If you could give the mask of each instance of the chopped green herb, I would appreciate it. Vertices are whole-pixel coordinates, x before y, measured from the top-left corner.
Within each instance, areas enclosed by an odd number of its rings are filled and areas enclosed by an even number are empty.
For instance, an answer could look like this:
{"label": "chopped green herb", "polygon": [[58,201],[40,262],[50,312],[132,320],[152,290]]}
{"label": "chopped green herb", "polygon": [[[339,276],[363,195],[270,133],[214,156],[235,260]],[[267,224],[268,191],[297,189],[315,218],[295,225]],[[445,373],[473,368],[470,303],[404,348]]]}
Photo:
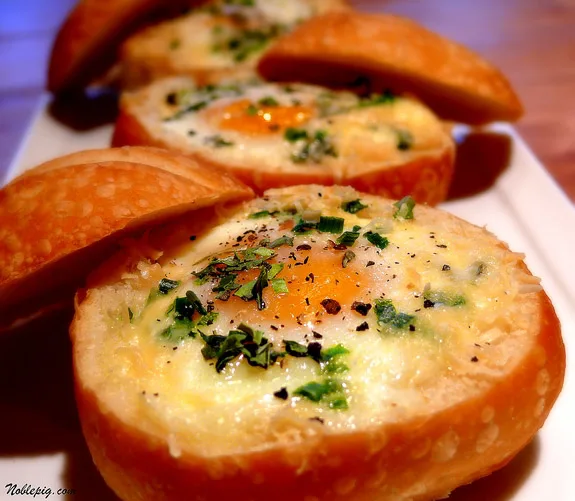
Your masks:
{"label": "chopped green herb", "polygon": [[227,139],[222,138],[222,136],[218,134],[214,134],[216,135],[206,137],[204,141],[205,141],[205,143],[214,147],[217,148],[233,146],[234,142],[226,140]]}
{"label": "chopped green herb", "polygon": [[267,210],[262,210],[248,215],[248,219],[257,219],[267,217],[273,215]]}
{"label": "chopped green herb", "polygon": [[364,235],[367,240],[374,245],[380,249],[385,249],[389,244],[389,240],[378,233],[372,232],[373,231],[369,231],[364,234]]}
{"label": "chopped green herb", "polygon": [[329,407],[335,410],[344,410],[348,408],[348,404],[345,394],[344,388],[341,382],[335,379],[328,378],[322,382],[311,382],[297,388],[293,393],[295,395],[300,396],[314,402],[318,403],[324,401],[328,404]]}
{"label": "chopped green herb", "polygon": [[317,222],[305,221],[301,219],[300,219],[292,229],[291,231],[296,234],[303,234],[308,232],[314,229],[317,229],[318,225],[318,223]]}
{"label": "chopped green herb", "polygon": [[167,294],[172,290],[176,288],[181,284],[179,283],[181,282],[172,280],[165,278],[164,278],[160,280],[159,284],[158,289],[161,294]]}
{"label": "chopped green herb", "polygon": [[342,232],[344,225],[344,219],[338,217],[320,216],[320,219],[317,228],[320,232],[333,233],[338,233]]}
{"label": "chopped green herb", "polygon": [[414,219],[413,209],[414,209],[416,202],[412,197],[408,195],[393,204],[396,208],[393,217],[397,219],[397,218],[408,219]]}
{"label": "chopped green herb", "polygon": [[251,104],[246,108],[246,114],[250,116],[254,116],[258,114],[258,109],[255,105]]}
{"label": "chopped green herb", "polygon": [[386,324],[401,329],[405,328],[414,320],[414,316],[398,312],[397,311],[391,300],[385,299],[376,299],[374,309],[377,319],[378,324]]}
{"label": "chopped green herb", "polygon": [[249,365],[259,367],[266,369],[277,361],[275,360],[284,354],[273,351],[273,346],[264,335],[262,331],[255,330],[244,324],[240,324],[237,330],[230,330],[227,336],[215,335],[208,336],[201,333],[201,337],[205,344],[202,350],[203,357],[207,360],[217,359],[215,366],[217,372],[221,372],[226,366],[230,362],[242,354]]}
{"label": "chopped green herb", "polygon": [[412,134],[408,131],[402,130],[396,130],[397,138],[397,148],[402,151],[408,150],[412,147],[413,143],[413,138]]}
{"label": "chopped green herb", "polygon": [[307,139],[308,137],[308,133],[306,130],[302,129],[298,129],[289,127],[285,130],[284,134],[284,138],[288,141],[290,142],[294,142],[303,139]]}
{"label": "chopped green herb", "polygon": [[356,200],[345,202],[341,204],[341,208],[346,212],[353,214],[355,214],[360,211],[368,207],[368,206],[363,204],[360,199],[356,199]]}
{"label": "chopped green herb", "polygon": [[435,291],[429,290],[424,293],[424,307],[432,307],[436,305],[447,306],[453,307],[458,306],[464,305],[467,303],[463,295],[457,294],[450,294],[443,291]]}
{"label": "chopped green herb", "polygon": [[337,240],[337,244],[344,245],[348,247],[349,247],[353,246],[360,234],[358,231],[345,231],[339,236]]}
{"label": "chopped green herb", "polygon": [[395,97],[393,93],[389,90],[385,90],[382,94],[373,94],[366,98],[362,98],[358,104],[359,108],[366,107],[375,106],[383,104],[390,104],[395,101]]}
{"label": "chopped green herb", "polygon": [[266,247],[271,249],[282,246],[282,245],[293,246],[293,237],[290,237],[286,235],[280,237],[269,243],[267,243]]}
{"label": "chopped green herb", "polygon": [[287,284],[285,280],[286,279],[272,279],[271,282],[274,292],[279,294],[282,293],[288,293],[289,291]]}
{"label": "chopped green herb", "polygon": [[317,130],[312,137],[306,134],[304,142],[299,151],[291,155],[292,162],[297,163],[305,163],[309,161],[320,164],[325,156],[337,157],[338,155],[335,147],[328,136],[327,132],[322,130]]}
{"label": "chopped green herb", "polygon": [[297,357],[308,357],[308,347],[299,343],[295,341],[287,340],[283,341],[286,351],[286,353],[292,356]]}
{"label": "chopped green herb", "polygon": [[279,106],[279,103],[276,99],[271,96],[266,96],[258,101],[259,106],[263,106],[274,107]]}

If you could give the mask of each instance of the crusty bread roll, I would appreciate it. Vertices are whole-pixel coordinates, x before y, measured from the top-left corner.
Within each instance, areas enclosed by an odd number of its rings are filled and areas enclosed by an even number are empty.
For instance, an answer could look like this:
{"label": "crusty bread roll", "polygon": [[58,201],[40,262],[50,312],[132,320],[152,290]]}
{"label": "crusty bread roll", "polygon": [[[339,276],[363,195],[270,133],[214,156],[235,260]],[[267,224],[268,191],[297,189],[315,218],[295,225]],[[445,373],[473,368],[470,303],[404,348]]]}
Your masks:
{"label": "crusty bread roll", "polygon": [[232,495],[237,501],[336,501],[420,501],[442,498],[458,487],[504,466],[540,429],[561,389],[566,361],[559,323],[548,298],[519,255],[487,231],[438,210],[414,204],[410,198],[395,202],[340,187],[307,186],[268,191],[262,198],[207,218],[201,215],[159,228],[115,257],[92,275],[88,288],[77,295],[76,314],[71,328],[77,399],[83,431],[94,460],[107,483],[125,501],[187,500],[220,501]]}
{"label": "crusty bread roll", "polygon": [[265,79],[284,81],[302,81],[337,87],[367,82],[375,93],[389,88],[413,93],[430,107],[442,118],[470,124],[482,124],[498,120],[516,121],[523,112],[522,106],[511,85],[499,70],[470,50],[426,29],[412,20],[393,15],[352,12],[340,13],[334,12],[313,18],[279,41],[261,59],[258,69]]}
{"label": "crusty bread roll", "polygon": [[0,190],[0,328],[5,328],[62,301],[70,302],[75,291],[90,270],[112,252],[118,239],[143,226],[192,209],[251,196],[251,190],[217,170],[209,170],[192,160],[177,154],[153,148],[136,147],[85,151],[55,159],[25,173]]}
{"label": "crusty bread roll", "polygon": [[189,75],[203,84],[216,83],[225,78],[254,75],[254,69],[261,55],[280,37],[294,28],[297,24],[316,15],[335,10],[345,10],[349,8],[345,0],[260,0],[234,2],[217,0],[200,9],[195,9],[175,19],[154,25],[144,29],[128,38],[123,44],[120,51],[120,60],[122,68],[122,88],[135,88],[156,79],[172,75]]}
{"label": "crusty bread roll", "polygon": [[410,193],[417,201],[433,205],[445,199],[453,172],[454,146],[449,129],[425,107],[415,100],[387,93],[361,98],[350,92],[335,92],[321,87],[298,84],[282,85],[251,81],[217,86],[197,87],[192,80],[181,77],[160,80],[138,91],[123,94],[112,143],[116,146],[140,144],[166,147],[224,168],[259,192],[269,188],[301,184],[347,184],[363,191],[399,198]]}
{"label": "crusty bread roll", "polygon": [[171,0],[167,2],[156,0],[79,0],[75,7],[71,10],[58,32],[53,44],[49,63],[47,87],[51,92],[58,93],[65,91],[82,89],[94,79],[101,76],[116,61],[116,51],[121,41],[137,28],[151,19],[161,19],[186,6],[201,4],[201,0]]}

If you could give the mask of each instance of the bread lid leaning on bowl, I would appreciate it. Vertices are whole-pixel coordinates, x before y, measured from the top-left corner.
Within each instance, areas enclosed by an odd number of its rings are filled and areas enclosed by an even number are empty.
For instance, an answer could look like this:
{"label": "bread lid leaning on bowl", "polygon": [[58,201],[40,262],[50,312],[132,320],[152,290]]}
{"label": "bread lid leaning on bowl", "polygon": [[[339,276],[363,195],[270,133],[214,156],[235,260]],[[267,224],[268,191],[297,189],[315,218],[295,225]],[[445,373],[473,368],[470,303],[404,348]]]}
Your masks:
{"label": "bread lid leaning on bowl", "polygon": [[351,83],[366,82],[372,92],[380,92],[386,89],[414,94],[444,119],[477,125],[499,120],[510,121],[516,120],[523,114],[523,108],[511,85],[499,70],[474,52],[427,29],[411,20],[396,15],[352,12],[339,13],[335,12],[311,19],[292,33],[284,37],[267,52],[260,62],[258,69],[263,77],[270,80],[289,81],[297,80],[337,87],[349,87]]}
{"label": "bread lid leaning on bowl", "polygon": [[70,302],[77,287],[81,285],[86,274],[114,249],[119,239],[141,229],[150,223],[160,222],[188,211],[234,200],[249,198],[253,195],[250,189],[218,170],[205,168],[199,163],[177,154],[158,149],[137,147],[95,150],[76,153],[55,159],[25,173],[0,190],[0,331],[61,302]]}
{"label": "bread lid leaning on bowl", "polygon": [[71,11],[60,28],[53,45],[50,58],[47,87],[50,92],[57,93],[74,89],[82,89],[94,79],[104,73],[114,62],[116,49],[125,37],[151,19],[164,18],[184,7],[201,3],[203,0],[173,0],[166,2],[155,0],[118,0],[103,2],[99,0],[80,0]]}

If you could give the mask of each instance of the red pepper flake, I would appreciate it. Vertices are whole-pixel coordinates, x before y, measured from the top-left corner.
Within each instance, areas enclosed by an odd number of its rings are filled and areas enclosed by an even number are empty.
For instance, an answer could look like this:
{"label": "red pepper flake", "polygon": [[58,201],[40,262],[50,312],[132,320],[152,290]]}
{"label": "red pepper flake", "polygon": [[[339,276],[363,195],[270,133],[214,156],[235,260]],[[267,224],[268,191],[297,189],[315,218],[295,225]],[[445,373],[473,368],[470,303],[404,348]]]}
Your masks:
{"label": "red pepper flake", "polygon": [[321,339],[324,337],[321,334],[315,331],[312,331],[313,337],[316,339]]}
{"label": "red pepper flake", "polygon": [[367,262],[366,267],[369,267],[375,265],[375,262],[370,260],[370,261]]}
{"label": "red pepper flake", "polygon": [[320,304],[322,305],[328,314],[334,315],[340,312],[341,311],[341,307],[338,301],[337,301],[333,299],[327,298],[323,300],[322,300]]}
{"label": "red pepper flake", "polygon": [[308,244],[300,244],[302,245],[298,245],[296,248],[297,251],[311,250],[311,246]]}
{"label": "red pepper flake", "polygon": [[479,360],[477,356],[473,356],[471,359],[471,362],[478,362]]}
{"label": "red pepper flake", "polygon": [[369,329],[369,324],[365,321],[356,327],[356,331],[364,331]]}

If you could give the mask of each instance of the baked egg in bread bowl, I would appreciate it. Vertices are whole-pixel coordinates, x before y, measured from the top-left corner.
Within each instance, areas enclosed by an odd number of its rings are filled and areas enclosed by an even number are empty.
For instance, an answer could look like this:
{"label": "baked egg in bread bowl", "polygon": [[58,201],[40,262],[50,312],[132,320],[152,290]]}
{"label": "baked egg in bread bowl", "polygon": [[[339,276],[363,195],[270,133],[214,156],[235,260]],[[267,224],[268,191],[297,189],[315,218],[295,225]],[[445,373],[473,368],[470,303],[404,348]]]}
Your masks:
{"label": "baked egg in bread bowl", "polygon": [[370,14],[354,11],[344,13],[332,12],[311,19],[277,42],[260,60],[258,71],[265,79],[290,82],[295,80],[335,87],[347,87],[359,81],[366,82],[374,93],[388,88],[414,94],[443,119],[476,125],[497,121],[515,121],[523,114],[523,107],[512,86],[499,69],[471,50],[430,30],[410,19],[388,14]]}
{"label": "baked egg in bread bowl", "polygon": [[172,149],[223,168],[259,192],[269,188],[301,184],[350,185],[363,191],[399,198],[410,194],[419,202],[433,205],[445,199],[453,173],[454,144],[448,127],[426,107],[414,99],[386,92],[360,97],[350,91],[335,91],[322,87],[303,84],[277,84],[251,80],[219,85],[198,86],[185,76],[160,80],[140,90],[123,94],[112,142],[115,146],[135,144],[154,145]]}
{"label": "baked egg in bread bowl", "polygon": [[95,464],[120,499],[148,501],[181,499],[219,501],[232,495],[239,500],[317,501],[430,500],[445,497],[454,489],[504,466],[540,429],[561,389],[566,364],[559,323],[549,299],[518,254],[486,230],[407,198],[396,201],[361,193],[349,187],[309,186],[270,190],[261,198],[238,205],[198,211],[146,234],[93,273],[76,300],[76,314],[71,328],[77,401],[83,430]]}
{"label": "baked egg in bread bowl", "polygon": [[189,75],[201,83],[216,83],[225,78],[253,75],[257,63],[262,54],[280,38],[302,22],[316,15],[336,10],[349,10],[345,0],[260,0],[240,1],[218,0],[207,3],[176,18],[150,26],[127,38],[119,49],[119,58],[122,69],[122,88],[134,88],[159,78],[171,75]]}
{"label": "baked egg in bread bowl", "polygon": [[218,170],[204,168],[197,162],[176,153],[145,147],[124,148],[82,151],[54,159],[26,172],[0,190],[0,330],[63,303],[72,304],[74,293],[95,265],[114,252],[118,240],[142,229],[147,225],[165,220],[192,209],[211,205],[215,203],[248,198],[253,194],[250,189]]}

